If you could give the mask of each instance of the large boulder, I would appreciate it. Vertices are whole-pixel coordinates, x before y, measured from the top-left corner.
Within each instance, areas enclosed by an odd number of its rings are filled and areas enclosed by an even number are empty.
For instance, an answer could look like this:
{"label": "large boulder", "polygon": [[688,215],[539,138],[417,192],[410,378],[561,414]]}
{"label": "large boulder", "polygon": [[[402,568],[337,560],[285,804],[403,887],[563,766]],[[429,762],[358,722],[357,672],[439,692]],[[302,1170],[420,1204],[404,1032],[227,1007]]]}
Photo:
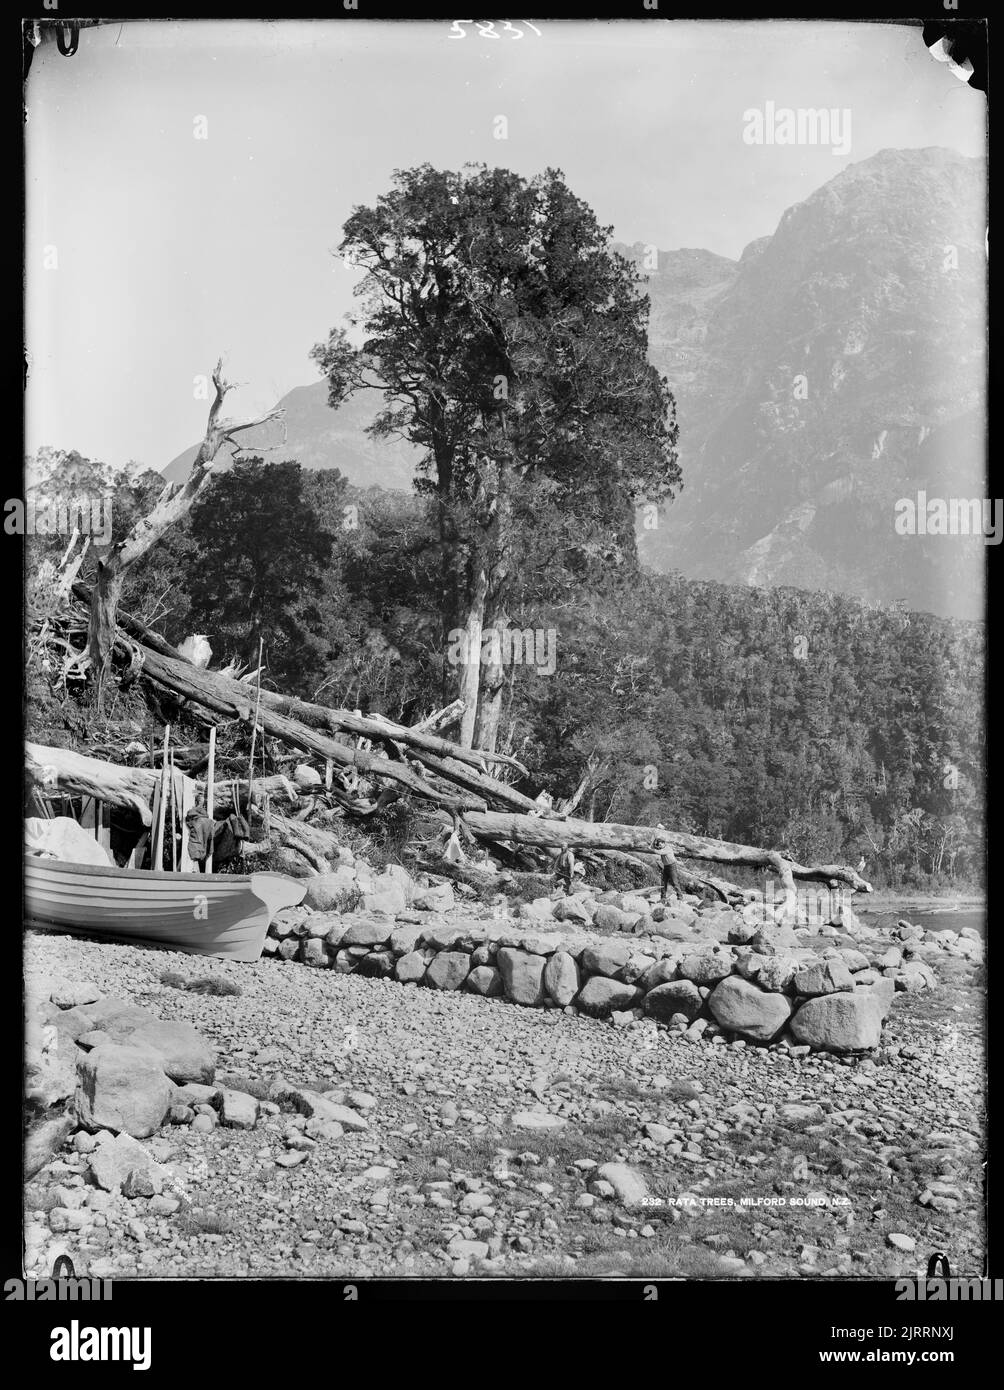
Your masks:
{"label": "large boulder", "polygon": [[253,1129],[256,1125],[259,1113],[259,1101],[248,1093],[237,1090],[225,1089],[221,1091],[220,1114],[222,1124],[227,1128]]}
{"label": "large boulder", "polygon": [[300,960],[308,966],[316,968],[327,968],[330,964],[324,940],[313,937],[309,937],[302,941],[300,952]]}
{"label": "large boulder", "polygon": [[859,950],[851,948],[840,948],[839,955],[849,970],[853,973],[869,968],[869,961],[867,956]]}
{"label": "large boulder", "polygon": [[310,879],[303,902],[305,906],[317,911],[327,912],[334,911],[338,912],[349,911],[357,905],[361,896],[354,870],[351,866],[343,865],[328,873],[319,875]]}
{"label": "large boulder", "polygon": [[464,932],[461,927],[438,924],[424,930],[421,935],[421,941],[436,951],[447,951],[464,938]]}
{"label": "large boulder", "polygon": [[789,926],[765,925],[758,930],[748,943],[759,954],[764,955],[785,954],[799,947],[801,943],[793,930]]}
{"label": "large boulder", "polygon": [[628,961],[633,953],[632,947],[616,942],[604,942],[586,948],[581,954],[580,963],[583,970],[589,974],[613,977]]}
{"label": "large boulder", "polygon": [[463,983],[463,989],[486,997],[495,997],[503,993],[503,982],[499,971],[490,965],[485,964],[476,966],[469,973]]}
{"label": "large boulder", "polygon": [[760,924],[739,919],[730,927],[727,937],[729,943],[737,945],[744,945],[750,942],[759,929]]}
{"label": "large boulder", "polygon": [[542,932],[524,935],[514,942],[506,940],[503,945],[515,945],[518,949],[531,955],[548,956],[557,950],[566,949],[569,943],[567,937],[558,932]]}
{"label": "large boulder", "polygon": [[615,1011],[629,1010],[641,996],[641,989],[601,975],[594,975],[583,985],[575,1001],[576,1005],[582,1012],[595,1017],[606,1017]]}
{"label": "large boulder", "polygon": [[108,996],[97,1002],[60,1011],[50,1020],[57,1029],[60,1035],[74,1041],[86,1033],[96,1031],[106,1031],[108,1026],[115,1021],[122,1025],[130,1018],[136,1026],[157,1020],[155,1015],[127,1001]]}
{"label": "large boulder", "polygon": [[391,920],[360,917],[349,923],[341,938],[340,945],[344,948],[354,945],[382,946],[390,940],[394,931],[394,924]]}
{"label": "large boulder", "polygon": [[216,1067],[216,1052],[205,1038],[190,1024],[176,1020],[162,1020],[147,1016],[146,1020],[137,1023],[132,1016],[120,1016],[102,1025],[101,1030],[109,1041],[142,1048],[155,1055],[162,1070],[173,1081],[179,1084],[190,1082],[208,1084],[214,1080]]}
{"label": "large boulder", "polygon": [[542,1004],[544,997],[544,972],[547,961],[544,956],[531,954],[509,947],[502,947],[497,954],[497,967],[500,971],[506,995],[513,1002],[524,1005],[535,1006]]}
{"label": "large boulder", "polygon": [[936,984],[937,978],[930,967],[918,961],[906,962],[895,980],[895,989],[911,992],[918,992],[924,989],[932,987]]}
{"label": "large boulder", "polygon": [[578,967],[574,958],[568,952],[558,951],[548,958],[544,971],[544,986],[549,996],[558,1004],[564,1007],[570,1005],[580,987],[580,979]]}
{"label": "large boulder", "polygon": [[395,956],[402,956],[414,951],[422,935],[422,928],[417,925],[397,925],[390,935],[390,947]]}
{"label": "large boulder", "polygon": [[645,996],[643,1007],[647,1014],[660,1022],[669,1023],[675,1014],[684,1014],[690,1022],[700,1013],[703,1001],[697,985],[689,980],[676,980],[655,986]]}
{"label": "large boulder", "polygon": [[875,1048],[881,1040],[882,1013],[880,1003],[867,990],[840,991],[810,999],[793,1015],[790,1026],[792,1034],[798,1043],[839,1053],[857,1052]]}
{"label": "large boulder", "polygon": [[697,913],[695,909],[684,902],[677,900],[669,903],[659,903],[652,907],[651,915],[655,922],[665,925],[674,925],[683,929],[691,928],[697,919]]}
{"label": "large boulder", "polygon": [[656,963],[651,955],[644,952],[637,952],[631,956],[627,962],[618,972],[618,976],[625,984],[638,984],[652,966]]}
{"label": "large boulder", "polygon": [[733,976],[721,981],[712,991],[708,999],[708,1007],[716,1021],[724,1028],[736,1033],[746,1040],[759,1043],[769,1043],[777,1036],[790,1017],[792,1009],[791,1003],[783,994],[766,992],[744,979]]}
{"label": "large boulder", "polygon": [[769,958],[760,956],[747,947],[739,947],[735,954],[734,969],[735,974],[746,980],[753,981],[757,979],[761,967]]}
{"label": "large boulder", "polygon": [[392,952],[388,949],[374,951],[361,958],[355,972],[362,976],[372,978],[383,978],[391,975],[395,965],[395,958]]}
{"label": "large boulder", "polygon": [[674,953],[655,962],[648,967],[638,982],[645,992],[650,991],[661,985],[676,979],[679,960],[679,956]]}
{"label": "large boulder", "polygon": [[310,1090],[302,1088],[277,1089],[277,1099],[291,1104],[300,1113],[317,1122],[333,1122],[352,1132],[360,1132],[369,1129],[368,1121],[355,1110]]}
{"label": "large boulder", "polygon": [[140,1138],[151,1136],[162,1124],[173,1101],[175,1088],[162,1069],[158,1056],[145,1047],[106,1043],[95,1048],[79,1061],[75,1109],[82,1125],[90,1130],[107,1129]]}
{"label": "large boulder", "polygon": [[[387,913],[392,917],[407,909],[410,893],[410,880],[406,872],[402,870],[398,873],[393,872],[398,866],[391,865],[381,874],[372,878],[372,887],[363,892],[362,905],[365,910],[370,911],[380,910]],[[403,872],[405,879],[400,878]]]}
{"label": "large boulder", "polygon": [[808,996],[818,996],[831,994],[840,991],[854,990],[854,983],[851,973],[844,961],[838,958],[822,960],[798,971],[793,977],[793,988],[796,994]]}
{"label": "large boulder", "polygon": [[728,942],[733,931],[742,924],[741,918],[729,908],[719,905],[712,905],[700,912],[694,924],[694,930],[697,935],[706,939],[713,939],[723,943]]}
{"label": "large boulder", "polygon": [[647,916],[650,911],[651,905],[647,899],[637,894],[626,893],[621,895],[620,899],[617,905],[621,911],[633,916]]}
{"label": "large boulder", "polygon": [[450,884],[444,883],[422,888],[415,888],[411,898],[411,907],[418,911],[448,912],[456,905],[453,890]]}
{"label": "large boulder", "polygon": [[394,968],[394,977],[401,983],[418,982],[426,975],[427,963],[425,956],[421,952],[412,951],[398,958]]}
{"label": "large boulder", "polygon": [[521,903],[519,909],[519,918],[538,922],[552,922],[554,918],[554,910],[555,904],[550,898],[544,897]]}
{"label": "large boulder", "polygon": [[425,974],[425,982],[437,989],[450,991],[458,989],[464,982],[470,970],[470,957],[467,953],[450,951],[441,951],[433,958]]}
{"label": "large boulder", "polygon": [[682,978],[687,979],[698,985],[712,985],[731,974],[733,966],[731,953],[713,948],[683,957],[679,966],[679,974]]}
{"label": "large boulder", "polygon": [[881,1017],[884,1021],[891,1010],[896,989],[895,982],[891,979],[881,976],[877,976],[868,983],[859,983],[856,976],[855,993],[862,993],[874,1000],[879,1008]]}
{"label": "large boulder", "polygon": [[788,990],[799,968],[799,963],[794,957],[782,954],[759,957],[760,963],[757,973],[757,981],[764,990],[780,993]]}
{"label": "large boulder", "polygon": [[161,1193],[166,1185],[170,1185],[172,1175],[170,1170],[159,1165],[142,1145],[126,1132],[113,1136],[105,1135],[88,1157],[88,1164],[97,1186],[111,1193],[123,1192],[128,1197],[150,1197]]}
{"label": "large boulder", "polygon": [[587,925],[592,922],[592,915],[587,908],[586,903],[580,896],[562,898],[554,905],[553,916],[560,921],[569,921]]}
{"label": "large boulder", "polygon": [[101,999],[101,993],[94,984],[82,982],[70,983],[62,981],[54,986],[50,994],[51,1001],[61,1009],[65,1009],[95,1003]]}
{"label": "large boulder", "polygon": [[614,932],[621,931],[629,931],[636,917],[623,912],[613,904],[601,903],[597,908],[593,918],[593,924],[597,930]]}

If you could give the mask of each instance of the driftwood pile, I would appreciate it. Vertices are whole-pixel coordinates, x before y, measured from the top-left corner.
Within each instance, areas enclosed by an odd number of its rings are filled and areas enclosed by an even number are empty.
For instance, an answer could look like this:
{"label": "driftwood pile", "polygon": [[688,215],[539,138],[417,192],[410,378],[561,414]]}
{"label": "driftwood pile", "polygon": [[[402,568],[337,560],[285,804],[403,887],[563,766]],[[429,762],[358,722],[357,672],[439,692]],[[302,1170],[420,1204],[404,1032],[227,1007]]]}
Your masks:
{"label": "driftwood pile", "polygon": [[[574,850],[586,858],[602,856],[645,869],[662,868],[677,891],[706,891],[725,901],[739,902],[755,895],[725,880],[684,867],[678,859],[718,866],[739,866],[772,873],[785,893],[794,896],[796,880],[813,880],[870,893],[870,885],[852,868],[836,864],[799,864],[779,852],[650,826],[585,821],[552,809],[548,797],[533,799],[493,773],[498,769],[526,779],[526,770],[512,757],[462,748],[438,732],[458,716],[456,704],[414,727],[283,696],[248,680],[198,667],[135,617],[119,613],[115,645],[131,680],[138,677],[220,722],[241,723],[320,764],[327,772],[313,796],[303,796],[285,776],[255,779],[250,786],[250,804],[269,798],[271,837],[300,855],[319,873],[337,860],[338,834],[330,825],[343,815],[365,819],[397,796],[422,803],[432,820],[441,822],[442,833],[424,846],[418,865],[482,887],[491,887],[496,864],[467,864],[462,846],[480,845],[501,865],[539,871],[550,869],[557,854]],[[67,751],[28,745],[28,780],[67,794],[91,795],[138,812],[149,823],[149,799],[159,775],[153,768],[117,766]],[[74,585],[75,597],[89,599],[87,589]]]}

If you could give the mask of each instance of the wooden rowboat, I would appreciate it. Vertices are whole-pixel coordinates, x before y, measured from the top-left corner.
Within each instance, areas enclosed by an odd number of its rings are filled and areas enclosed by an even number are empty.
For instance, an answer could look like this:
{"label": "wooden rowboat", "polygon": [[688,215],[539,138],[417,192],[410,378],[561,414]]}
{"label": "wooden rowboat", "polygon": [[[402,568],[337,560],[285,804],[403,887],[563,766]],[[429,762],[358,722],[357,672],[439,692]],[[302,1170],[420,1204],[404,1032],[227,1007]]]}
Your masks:
{"label": "wooden rowboat", "polygon": [[178,951],[246,961],[259,959],[270,922],[280,909],[298,904],[306,892],[307,883],[279,873],[257,872],[247,876],[154,871],[76,864],[25,854],[25,924],[127,942],[159,945]]}

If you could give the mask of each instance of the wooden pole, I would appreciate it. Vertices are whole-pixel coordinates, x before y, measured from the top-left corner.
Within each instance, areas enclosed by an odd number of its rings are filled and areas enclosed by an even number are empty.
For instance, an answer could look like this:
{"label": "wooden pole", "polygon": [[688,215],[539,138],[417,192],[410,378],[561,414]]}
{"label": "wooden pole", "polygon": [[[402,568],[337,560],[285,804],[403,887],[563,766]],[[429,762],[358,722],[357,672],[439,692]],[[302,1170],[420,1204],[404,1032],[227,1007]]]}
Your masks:
{"label": "wooden pole", "polygon": [[[213,819],[216,727],[210,725],[209,734],[209,747],[206,792],[206,814],[211,821]],[[210,841],[209,851],[206,861],[206,873],[211,873],[213,866],[212,841]]]}
{"label": "wooden pole", "polygon": [[163,762],[160,783],[160,796],[151,855],[151,868],[156,871],[161,870],[163,865],[163,848],[166,810],[168,763],[168,754],[170,734],[170,725],[166,723],[165,727],[163,749]]}
{"label": "wooden pole", "polygon": [[177,798],[175,791],[174,753],[172,748],[168,756],[170,768],[169,781],[169,790],[171,829],[171,867],[173,872],[177,872],[178,866],[177,821]]}
{"label": "wooden pole", "polygon": [[[259,638],[259,658],[257,676],[257,690],[252,731],[249,762],[248,785],[248,803],[250,807],[256,737],[257,733],[261,698],[261,677],[263,650],[263,638]],[[264,766],[264,753],[263,755],[263,768]]]}

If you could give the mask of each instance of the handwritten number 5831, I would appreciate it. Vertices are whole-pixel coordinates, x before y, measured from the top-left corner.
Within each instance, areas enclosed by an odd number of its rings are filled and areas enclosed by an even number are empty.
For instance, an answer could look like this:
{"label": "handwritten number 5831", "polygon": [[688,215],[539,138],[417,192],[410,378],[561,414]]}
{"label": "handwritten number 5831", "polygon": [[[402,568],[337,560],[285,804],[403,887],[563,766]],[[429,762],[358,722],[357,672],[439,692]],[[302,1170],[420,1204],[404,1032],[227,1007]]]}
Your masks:
{"label": "handwritten number 5831", "polygon": [[[496,39],[500,38],[503,33],[510,33],[515,40],[524,37],[523,31],[515,26],[509,21],[502,21],[502,32],[497,32],[495,28],[495,22],[487,22],[468,20],[454,20],[448,37],[464,39],[467,35],[461,25],[475,25],[481,36]],[[542,32],[528,21],[523,19],[522,23],[539,37]]]}

